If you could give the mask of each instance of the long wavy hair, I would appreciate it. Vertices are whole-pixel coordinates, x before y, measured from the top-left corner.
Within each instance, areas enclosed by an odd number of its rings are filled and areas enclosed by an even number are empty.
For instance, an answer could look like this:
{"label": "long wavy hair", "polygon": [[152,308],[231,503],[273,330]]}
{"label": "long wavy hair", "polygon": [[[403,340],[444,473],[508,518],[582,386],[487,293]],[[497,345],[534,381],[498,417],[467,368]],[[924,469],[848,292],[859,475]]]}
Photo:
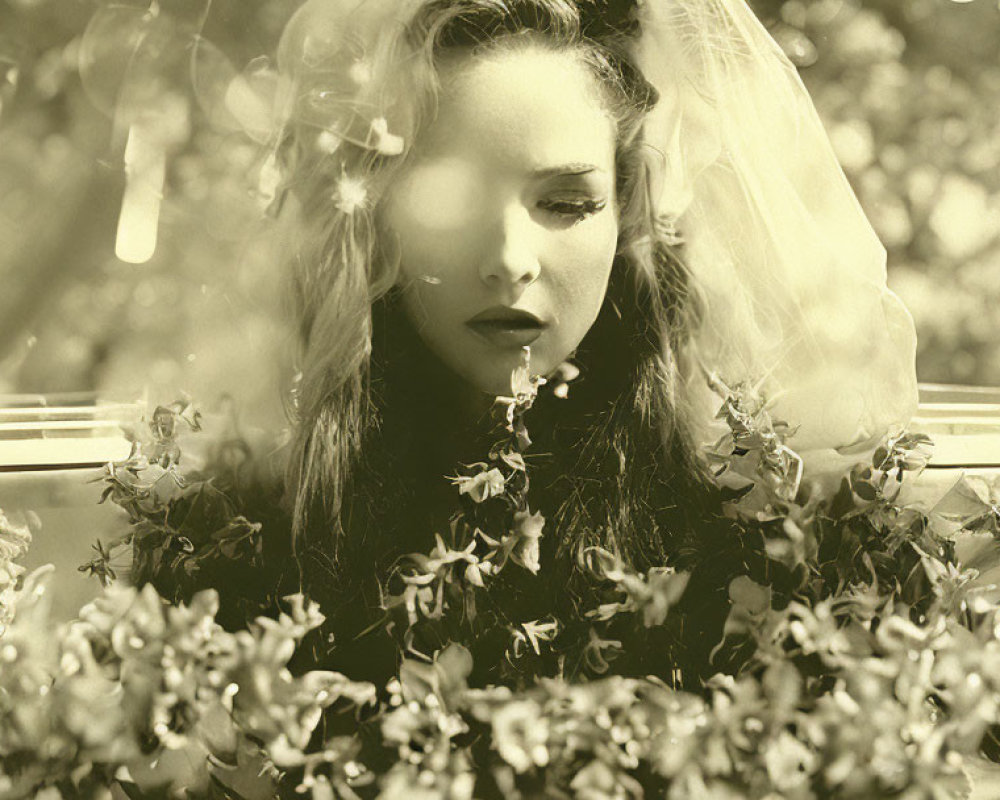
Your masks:
{"label": "long wavy hair", "polygon": [[[571,403],[539,402],[534,433],[553,431],[543,444],[552,451],[543,469],[552,505],[549,523],[560,551],[589,543],[611,547],[637,563],[661,561],[677,544],[668,528],[684,527],[700,485],[681,394],[679,357],[696,318],[683,263],[653,211],[650,193],[651,150],[642,138],[644,116],[658,98],[629,57],[629,42],[637,33],[631,3],[590,0],[431,0],[419,6],[390,49],[406,68],[407,123],[415,135],[434,112],[440,88],[439,72],[449,60],[507,48],[540,46],[577,55],[592,71],[617,130],[616,167],[620,238],[603,309],[576,354],[584,377],[571,391]],[[292,177],[288,187],[297,198],[298,247],[293,258],[292,310],[297,324],[298,374],[285,488],[296,552],[322,551],[335,565],[351,537],[392,534],[411,512],[398,490],[404,472],[422,469],[420,441],[402,442],[396,433],[426,428],[432,403],[415,403],[397,389],[411,378],[420,379],[422,351],[411,347],[395,307],[398,266],[379,237],[378,203],[408,154],[388,156],[344,142],[333,159],[316,146],[316,130],[302,126],[289,129],[285,150]],[[365,175],[367,198],[351,213],[336,213],[331,198],[344,174]]]}

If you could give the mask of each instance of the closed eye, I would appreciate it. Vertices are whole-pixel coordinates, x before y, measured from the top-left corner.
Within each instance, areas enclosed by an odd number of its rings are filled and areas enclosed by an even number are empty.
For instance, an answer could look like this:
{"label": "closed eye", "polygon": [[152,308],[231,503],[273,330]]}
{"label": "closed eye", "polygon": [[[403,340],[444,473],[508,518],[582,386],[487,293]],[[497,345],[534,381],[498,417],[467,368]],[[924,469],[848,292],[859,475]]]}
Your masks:
{"label": "closed eye", "polygon": [[538,204],[540,208],[563,217],[581,220],[598,212],[606,207],[607,201],[603,199],[582,199],[580,200],[560,200],[544,201]]}

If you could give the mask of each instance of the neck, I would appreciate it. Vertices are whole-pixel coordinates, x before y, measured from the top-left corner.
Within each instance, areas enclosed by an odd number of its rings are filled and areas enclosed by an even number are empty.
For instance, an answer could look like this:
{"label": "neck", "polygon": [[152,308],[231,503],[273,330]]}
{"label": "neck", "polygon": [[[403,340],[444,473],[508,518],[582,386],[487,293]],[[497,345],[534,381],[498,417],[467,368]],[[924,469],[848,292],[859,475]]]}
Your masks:
{"label": "neck", "polygon": [[[468,451],[494,426],[491,413],[494,397],[481,391],[450,369],[428,349],[399,309],[386,308],[376,331],[382,335],[375,344],[378,369],[382,382],[383,409],[386,436],[402,435],[426,449],[428,458],[436,467],[450,458],[449,470],[453,470],[457,460],[481,459],[483,453]],[[409,429],[401,432],[399,425]]]}

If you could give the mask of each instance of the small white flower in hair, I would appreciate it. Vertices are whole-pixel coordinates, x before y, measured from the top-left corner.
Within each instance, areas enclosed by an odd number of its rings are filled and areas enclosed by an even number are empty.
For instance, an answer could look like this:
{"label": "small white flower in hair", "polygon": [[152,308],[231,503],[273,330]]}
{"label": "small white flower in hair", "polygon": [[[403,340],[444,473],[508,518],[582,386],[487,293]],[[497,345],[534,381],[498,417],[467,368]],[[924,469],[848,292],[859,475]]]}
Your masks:
{"label": "small white flower in hair", "polygon": [[364,204],[367,198],[367,189],[362,179],[344,174],[338,181],[336,193],[333,198],[337,209],[346,214],[351,214],[358,208]]}
{"label": "small white flower in hair", "polygon": [[343,140],[333,130],[323,130],[317,137],[316,144],[318,149],[322,152],[328,154],[333,154],[340,146]]}
{"label": "small white flower in hair", "polygon": [[359,86],[362,86],[370,82],[372,75],[371,65],[365,60],[359,58],[353,62],[348,71],[348,75],[352,82]]}
{"label": "small white flower in hair", "polygon": [[377,117],[372,120],[370,126],[370,139],[374,140],[373,148],[381,154],[388,156],[393,156],[401,154],[404,148],[404,139],[400,136],[388,132],[388,123],[385,117]]}
{"label": "small white flower in hair", "polygon": [[282,177],[280,168],[278,164],[276,154],[272,152],[265,160],[261,166],[258,177],[257,198],[261,207],[266,209],[275,199],[280,186]]}

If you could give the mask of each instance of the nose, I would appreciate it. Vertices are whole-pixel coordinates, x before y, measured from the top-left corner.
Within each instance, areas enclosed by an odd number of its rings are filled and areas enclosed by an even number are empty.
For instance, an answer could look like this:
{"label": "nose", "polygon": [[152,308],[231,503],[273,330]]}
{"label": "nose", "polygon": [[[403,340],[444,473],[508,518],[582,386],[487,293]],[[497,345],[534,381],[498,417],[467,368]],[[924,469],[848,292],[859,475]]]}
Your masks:
{"label": "nose", "polygon": [[516,205],[503,210],[497,225],[498,230],[493,245],[481,261],[480,276],[483,281],[492,287],[521,290],[531,285],[540,275],[541,267],[532,234],[532,223],[528,209]]}

